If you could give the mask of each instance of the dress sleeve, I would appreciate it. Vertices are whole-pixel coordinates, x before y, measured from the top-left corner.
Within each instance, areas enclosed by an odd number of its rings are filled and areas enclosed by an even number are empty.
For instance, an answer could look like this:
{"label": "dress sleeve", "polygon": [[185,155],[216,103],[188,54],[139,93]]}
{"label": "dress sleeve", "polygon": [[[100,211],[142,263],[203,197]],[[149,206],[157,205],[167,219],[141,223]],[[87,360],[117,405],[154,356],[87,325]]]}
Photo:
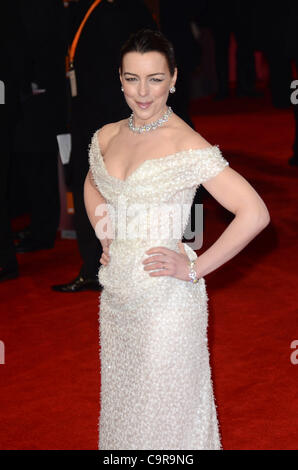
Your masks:
{"label": "dress sleeve", "polygon": [[218,146],[206,147],[208,148],[192,150],[190,156],[191,160],[191,164],[187,166],[185,173],[185,181],[188,185],[193,186],[201,184],[205,182],[219,174],[229,163],[223,156]]}

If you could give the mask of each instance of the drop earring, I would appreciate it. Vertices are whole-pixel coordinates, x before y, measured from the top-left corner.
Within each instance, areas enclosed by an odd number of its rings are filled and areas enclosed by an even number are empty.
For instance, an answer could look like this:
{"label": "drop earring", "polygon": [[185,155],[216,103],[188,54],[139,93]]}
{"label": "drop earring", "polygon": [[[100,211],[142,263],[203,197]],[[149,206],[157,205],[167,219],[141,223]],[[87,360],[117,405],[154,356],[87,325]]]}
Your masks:
{"label": "drop earring", "polygon": [[122,85],[121,87],[121,91],[124,92],[124,89]]}
{"label": "drop earring", "polygon": [[171,94],[175,93],[176,89],[175,86],[172,86],[169,91],[171,92],[169,93],[173,93]]}

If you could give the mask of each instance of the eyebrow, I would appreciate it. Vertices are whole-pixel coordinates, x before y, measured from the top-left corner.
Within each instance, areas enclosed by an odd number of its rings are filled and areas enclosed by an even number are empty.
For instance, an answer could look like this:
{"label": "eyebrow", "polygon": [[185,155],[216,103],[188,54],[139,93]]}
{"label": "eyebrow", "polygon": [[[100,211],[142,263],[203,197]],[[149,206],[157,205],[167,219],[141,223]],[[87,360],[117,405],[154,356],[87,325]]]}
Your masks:
{"label": "eyebrow", "polygon": [[[156,75],[165,75],[165,73],[155,73],[147,75],[150,77]],[[128,72],[124,72],[124,75],[128,74],[131,75],[138,77],[138,75],[133,73]]]}

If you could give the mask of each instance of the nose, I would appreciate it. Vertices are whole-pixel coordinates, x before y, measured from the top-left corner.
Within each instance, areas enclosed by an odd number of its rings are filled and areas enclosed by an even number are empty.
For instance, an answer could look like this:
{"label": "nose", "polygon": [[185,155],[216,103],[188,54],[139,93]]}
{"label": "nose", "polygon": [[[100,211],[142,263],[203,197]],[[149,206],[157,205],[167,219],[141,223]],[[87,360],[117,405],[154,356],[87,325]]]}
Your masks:
{"label": "nose", "polygon": [[140,79],[138,90],[139,95],[142,96],[146,96],[148,92],[148,86],[146,82],[147,81],[141,81]]}

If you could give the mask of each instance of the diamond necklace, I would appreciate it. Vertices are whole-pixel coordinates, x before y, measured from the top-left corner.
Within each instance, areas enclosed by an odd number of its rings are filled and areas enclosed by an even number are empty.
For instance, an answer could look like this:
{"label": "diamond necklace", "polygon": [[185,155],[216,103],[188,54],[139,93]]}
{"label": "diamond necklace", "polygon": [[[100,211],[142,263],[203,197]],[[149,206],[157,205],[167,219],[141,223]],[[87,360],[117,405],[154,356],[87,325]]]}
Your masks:
{"label": "diamond necklace", "polygon": [[137,133],[141,133],[146,132],[157,129],[157,128],[161,126],[168,121],[169,117],[172,113],[173,112],[170,106],[168,106],[168,108],[164,115],[161,118],[154,122],[149,123],[139,127],[135,127],[133,124],[133,120],[134,114],[133,112],[130,117],[128,119],[128,124],[131,131]]}

